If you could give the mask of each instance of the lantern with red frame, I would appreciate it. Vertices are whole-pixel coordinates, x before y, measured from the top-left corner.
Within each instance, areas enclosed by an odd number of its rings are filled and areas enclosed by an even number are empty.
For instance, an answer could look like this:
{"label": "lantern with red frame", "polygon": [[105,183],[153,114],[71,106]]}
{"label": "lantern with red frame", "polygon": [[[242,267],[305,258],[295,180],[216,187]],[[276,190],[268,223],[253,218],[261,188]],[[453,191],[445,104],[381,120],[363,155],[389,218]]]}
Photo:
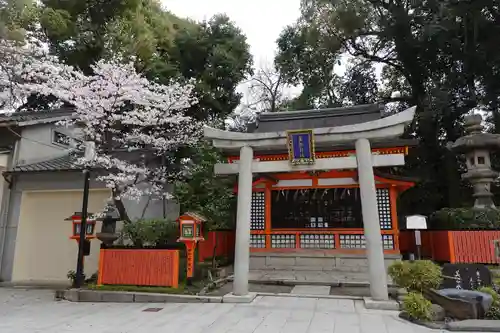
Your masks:
{"label": "lantern with red frame", "polygon": [[198,214],[190,212],[187,212],[179,217],[177,221],[179,222],[180,230],[180,236],[177,242],[182,242],[186,245],[187,257],[187,277],[192,279],[194,268],[194,251],[196,247],[197,241],[204,241],[203,232],[203,223],[207,222],[204,217]]}
{"label": "lantern with red frame", "polygon": [[[74,239],[78,242],[80,237],[81,219],[81,212],[75,212],[74,214],[66,219],[64,220],[71,221],[72,221],[72,234],[69,239]],[[95,238],[94,232],[95,230],[96,220],[92,219],[87,219],[85,229],[86,227],[85,235],[86,235],[85,239],[91,239]],[[91,215],[93,214],[89,214],[89,216]]]}

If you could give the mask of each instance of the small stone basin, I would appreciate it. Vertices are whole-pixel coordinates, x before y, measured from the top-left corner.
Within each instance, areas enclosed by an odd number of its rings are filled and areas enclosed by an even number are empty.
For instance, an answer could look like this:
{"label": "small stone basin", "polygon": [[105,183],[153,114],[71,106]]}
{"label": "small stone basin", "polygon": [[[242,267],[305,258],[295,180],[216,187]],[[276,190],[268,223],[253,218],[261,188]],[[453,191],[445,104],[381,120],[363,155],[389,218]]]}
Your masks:
{"label": "small stone basin", "polygon": [[473,303],[479,300],[485,314],[489,310],[493,302],[492,296],[486,293],[481,292],[477,291],[456,289],[452,288],[445,289],[437,290],[440,295],[455,299],[461,299]]}

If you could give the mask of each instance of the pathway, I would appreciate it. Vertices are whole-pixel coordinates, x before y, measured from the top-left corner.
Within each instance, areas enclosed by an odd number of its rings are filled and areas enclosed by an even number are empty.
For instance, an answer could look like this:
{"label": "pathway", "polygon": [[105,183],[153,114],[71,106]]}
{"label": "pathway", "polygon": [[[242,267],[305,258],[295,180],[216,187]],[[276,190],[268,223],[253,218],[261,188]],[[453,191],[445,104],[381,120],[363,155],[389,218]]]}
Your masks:
{"label": "pathway", "polygon": [[[88,333],[153,333],[178,332],[201,333],[277,333],[282,332],[295,333],[411,333],[440,332],[413,325],[399,319],[396,312],[365,310],[361,302],[337,299],[319,299],[287,297],[258,297],[252,304],[165,304],[71,303],[63,301],[54,302],[52,292],[45,290],[24,290],[0,288],[0,332],[5,333],[64,333],[75,332]],[[149,308],[157,308],[158,312],[144,312]]]}

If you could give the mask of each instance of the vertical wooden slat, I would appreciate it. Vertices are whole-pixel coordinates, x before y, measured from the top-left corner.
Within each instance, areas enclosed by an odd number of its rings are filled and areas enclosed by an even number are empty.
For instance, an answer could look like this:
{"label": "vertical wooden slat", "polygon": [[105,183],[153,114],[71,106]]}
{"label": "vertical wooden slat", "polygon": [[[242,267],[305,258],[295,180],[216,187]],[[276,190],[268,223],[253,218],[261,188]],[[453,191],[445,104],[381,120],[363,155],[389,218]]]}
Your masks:
{"label": "vertical wooden slat", "polygon": [[466,234],[462,233],[453,232],[454,248],[455,255],[457,263],[466,262],[470,260],[471,259],[466,258],[467,254],[464,254],[464,248],[467,249],[471,250],[469,244],[467,244],[468,238],[469,237],[462,237]]}
{"label": "vertical wooden slat", "polygon": [[448,241],[449,247],[450,259],[450,263],[454,263],[456,262],[454,249],[455,249],[453,236],[453,232],[448,231],[446,234],[447,234]]}
{"label": "vertical wooden slat", "polygon": [[485,244],[483,244],[487,241],[487,237],[484,232],[480,231],[479,234],[480,241],[472,242],[473,246],[473,253],[474,251],[473,260],[476,262],[480,262],[478,261],[482,259],[480,258],[484,258],[488,261],[486,262],[489,263],[489,257],[486,253],[485,248]]}
{"label": "vertical wooden slat", "polygon": [[271,184],[267,182],[265,190],[265,248],[270,250],[271,246],[271,234],[270,236],[271,228],[271,209],[272,195]]}
{"label": "vertical wooden slat", "polygon": [[[482,252],[484,257],[486,257],[490,260],[489,261],[488,263],[492,264],[495,263],[494,257],[492,251],[491,252],[492,246],[492,240],[488,237],[487,236],[486,232],[483,232],[485,241],[484,242],[482,245],[483,252]],[[492,236],[494,237],[494,233]]]}
{"label": "vertical wooden slat", "polygon": [[174,288],[178,288],[179,282],[179,278],[178,280],[179,274],[179,266],[180,256],[179,251],[175,251],[174,255],[173,256],[173,261],[172,265],[173,269],[173,275],[175,275],[176,276],[172,276],[172,287]]}
{"label": "vertical wooden slat", "polygon": [[102,285],[102,279],[104,272],[104,264],[103,266],[104,260],[104,249],[100,249],[99,257],[98,270],[98,278],[97,285]]}
{"label": "vertical wooden slat", "polygon": [[391,222],[392,230],[394,233],[394,250],[400,251],[398,250],[400,249],[399,242],[399,228],[398,224],[397,205],[397,191],[396,186],[391,186],[389,190],[390,201],[391,213]]}
{"label": "vertical wooden slat", "polygon": [[120,285],[157,286],[164,286],[177,287],[179,274],[179,251],[175,250],[139,250],[117,249],[113,250],[109,249],[102,252],[102,256],[100,264],[102,273],[101,280],[101,284]]}

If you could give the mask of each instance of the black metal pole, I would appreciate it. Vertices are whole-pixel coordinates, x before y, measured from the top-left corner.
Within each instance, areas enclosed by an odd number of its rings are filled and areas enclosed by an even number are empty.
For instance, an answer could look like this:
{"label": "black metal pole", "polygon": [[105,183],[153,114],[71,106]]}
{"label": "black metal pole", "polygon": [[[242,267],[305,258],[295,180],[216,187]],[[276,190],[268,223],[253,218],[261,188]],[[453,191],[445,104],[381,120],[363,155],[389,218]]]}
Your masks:
{"label": "black metal pole", "polygon": [[74,288],[79,288],[83,285],[84,281],[84,249],[86,238],[86,224],[87,220],[88,200],[89,196],[90,176],[90,171],[87,167],[84,170],[84,180],[83,199],[82,206],[81,219],[78,252],[76,273],[76,277],[74,283]]}

